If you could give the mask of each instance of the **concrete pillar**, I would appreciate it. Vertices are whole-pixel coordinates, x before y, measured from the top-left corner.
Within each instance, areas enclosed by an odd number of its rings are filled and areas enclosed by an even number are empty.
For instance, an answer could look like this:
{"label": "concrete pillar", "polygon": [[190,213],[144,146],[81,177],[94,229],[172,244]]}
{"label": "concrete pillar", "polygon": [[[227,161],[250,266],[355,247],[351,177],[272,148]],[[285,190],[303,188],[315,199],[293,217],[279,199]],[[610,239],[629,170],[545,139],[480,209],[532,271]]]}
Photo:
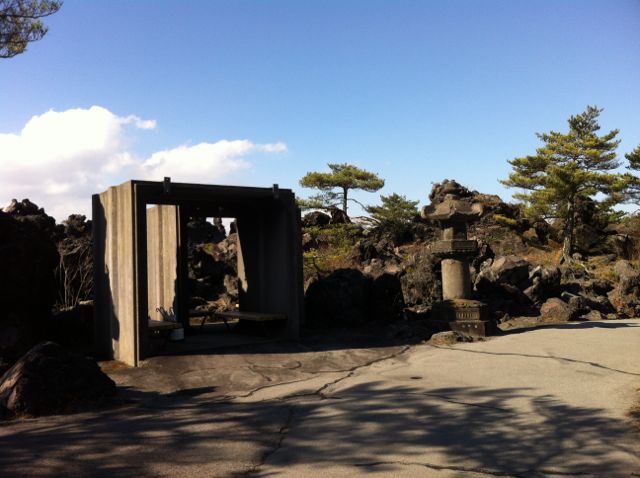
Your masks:
{"label": "concrete pillar", "polygon": [[146,210],[147,218],[147,251],[148,317],[152,320],[162,320],[162,316],[156,309],[161,306],[166,310],[173,308],[175,315],[179,314],[179,309],[177,289],[178,275],[178,221],[177,206],[167,205],[159,205]]}
{"label": "concrete pillar", "polygon": [[136,278],[136,269],[135,265],[136,253],[134,214],[134,202],[133,183],[127,182],[119,186],[110,188],[101,194],[93,196],[93,220],[97,226],[94,230],[94,273],[95,295],[96,347],[99,354],[107,357],[111,357],[131,365],[138,365],[138,328],[135,290]]}
{"label": "concrete pillar", "polygon": [[469,265],[466,260],[450,259],[443,259],[441,264],[442,276],[443,300],[460,299],[469,299],[471,295],[470,285],[471,283]]}

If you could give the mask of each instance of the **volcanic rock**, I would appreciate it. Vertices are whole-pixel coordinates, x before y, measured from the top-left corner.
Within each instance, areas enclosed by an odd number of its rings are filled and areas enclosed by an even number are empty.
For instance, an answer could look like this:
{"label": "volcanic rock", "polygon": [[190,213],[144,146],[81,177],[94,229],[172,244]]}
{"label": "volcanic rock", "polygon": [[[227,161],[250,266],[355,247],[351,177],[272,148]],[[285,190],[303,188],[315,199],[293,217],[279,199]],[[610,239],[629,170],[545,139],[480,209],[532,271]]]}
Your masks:
{"label": "volcanic rock", "polygon": [[61,412],[81,402],[109,397],[116,393],[115,383],[103,372],[93,360],[73,356],[60,346],[52,342],[43,342],[32,348],[0,378],[0,406],[14,415],[36,416]]}

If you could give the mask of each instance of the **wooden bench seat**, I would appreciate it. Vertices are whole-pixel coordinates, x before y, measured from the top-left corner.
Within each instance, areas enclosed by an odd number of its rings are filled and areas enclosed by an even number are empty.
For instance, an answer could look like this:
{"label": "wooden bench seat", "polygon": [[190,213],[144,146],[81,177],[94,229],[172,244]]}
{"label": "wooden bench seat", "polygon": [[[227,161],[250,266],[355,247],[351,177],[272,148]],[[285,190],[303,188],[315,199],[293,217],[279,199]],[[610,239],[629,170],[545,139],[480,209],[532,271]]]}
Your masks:
{"label": "wooden bench seat", "polygon": [[222,318],[231,319],[236,319],[255,322],[265,322],[282,320],[286,320],[286,314],[266,313],[249,312],[243,311],[233,310],[231,311],[216,312],[215,315]]}

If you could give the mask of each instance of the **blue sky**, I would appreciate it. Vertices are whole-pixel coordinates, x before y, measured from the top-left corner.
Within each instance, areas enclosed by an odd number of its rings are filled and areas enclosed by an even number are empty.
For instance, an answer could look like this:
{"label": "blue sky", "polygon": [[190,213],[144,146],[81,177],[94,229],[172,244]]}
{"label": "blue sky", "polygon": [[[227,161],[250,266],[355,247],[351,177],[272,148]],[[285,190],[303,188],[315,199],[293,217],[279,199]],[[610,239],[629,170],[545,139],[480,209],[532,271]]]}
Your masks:
{"label": "blue sky", "polygon": [[[297,184],[306,171],[325,170],[327,162],[348,162],[378,173],[387,183],[381,194],[397,192],[424,204],[432,183],[451,177],[474,189],[508,198],[512,194],[497,182],[509,174],[508,158],[533,153],[538,143],[534,132],[566,129],[566,119],[592,103],[605,109],[600,119],[603,130],[620,128],[621,154],[640,144],[640,1],[630,1],[347,1],[66,1],[59,12],[46,20],[51,31],[23,55],[0,61],[0,205],[15,197],[31,197],[60,219],[73,211],[90,212],[90,193],[134,176],[155,179],[169,174],[176,180],[268,186],[275,182],[305,196],[313,193]],[[355,197],[368,204],[378,202],[379,193],[359,193]]]}

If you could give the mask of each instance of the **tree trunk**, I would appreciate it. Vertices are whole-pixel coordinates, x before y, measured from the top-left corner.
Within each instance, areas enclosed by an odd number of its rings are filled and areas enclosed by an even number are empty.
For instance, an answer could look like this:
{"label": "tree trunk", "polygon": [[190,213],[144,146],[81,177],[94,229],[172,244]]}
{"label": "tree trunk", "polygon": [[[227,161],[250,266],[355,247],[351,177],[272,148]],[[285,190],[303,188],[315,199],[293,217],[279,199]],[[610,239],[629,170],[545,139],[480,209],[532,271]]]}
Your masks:
{"label": "tree trunk", "polygon": [[575,223],[575,211],[574,205],[571,199],[567,204],[567,217],[565,226],[564,233],[561,262],[571,262],[572,258],[571,258],[573,242]]}
{"label": "tree trunk", "polygon": [[348,188],[344,187],[343,188],[343,211],[348,217],[347,210],[347,200]]}

